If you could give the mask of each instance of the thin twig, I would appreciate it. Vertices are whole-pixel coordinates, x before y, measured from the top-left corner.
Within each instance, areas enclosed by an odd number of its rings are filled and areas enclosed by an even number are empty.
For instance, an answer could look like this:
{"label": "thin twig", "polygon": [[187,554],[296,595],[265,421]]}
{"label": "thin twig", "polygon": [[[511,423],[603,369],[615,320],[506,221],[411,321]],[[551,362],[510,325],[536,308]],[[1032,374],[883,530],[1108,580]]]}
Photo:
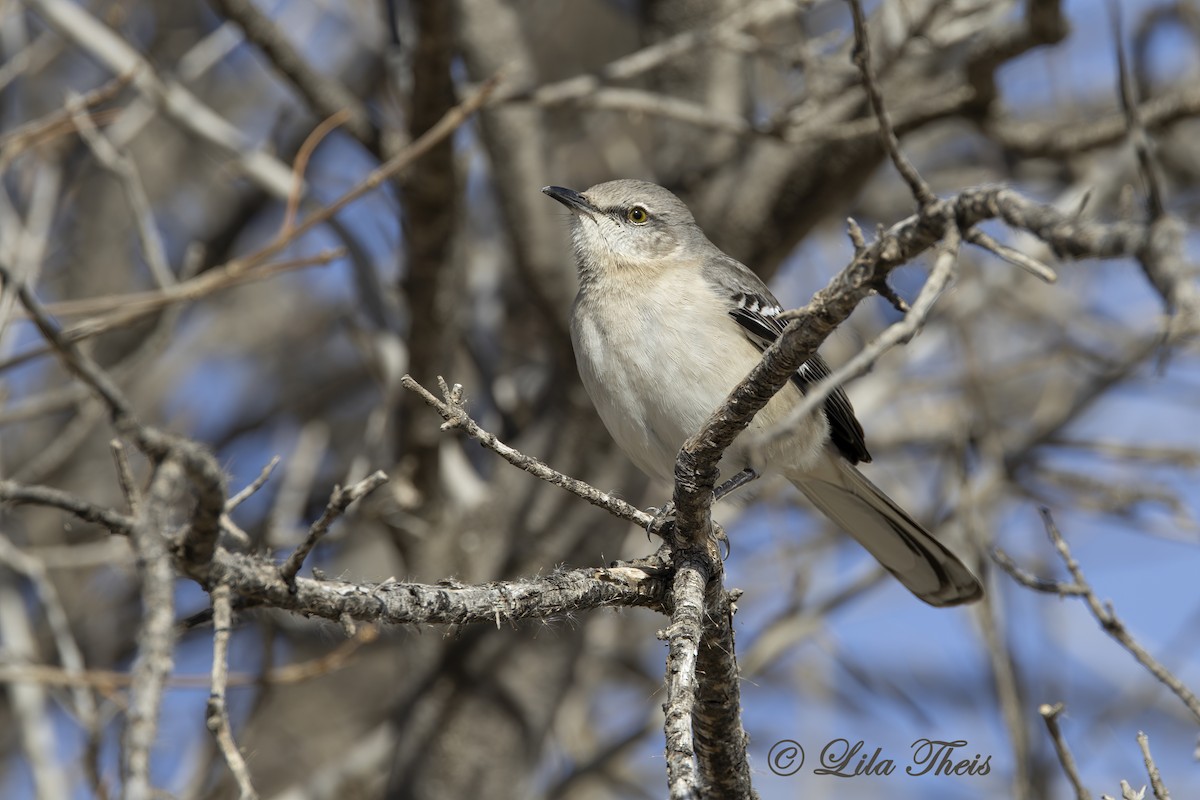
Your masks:
{"label": "thin twig", "polygon": [[211,673],[211,688],[206,710],[206,724],[238,785],[240,800],[256,800],[258,795],[253,786],[246,763],[234,740],[226,702],[226,692],[228,681],[228,650],[232,624],[232,608],[230,586],[224,582],[212,589],[211,596],[213,607],[213,657]]}
{"label": "thin twig", "polygon": [[9,503],[16,505],[23,504],[41,505],[60,509],[72,514],[82,520],[102,526],[114,534],[127,535],[133,526],[133,519],[106,508],[86,502],[67,492],[43,486],[29,486],[8,480],[0,480],[0,502]]}
{"label": "thin twig", "polygon": [[1174,693],[1184,704],[1195,718],[1200,722],[1200,699],[1173,674],[1138,643],[1129,633],[1120,619],[1116,616],[1111,603],[1101,603],[1087,581],[1078,563],[1074,559],[1066,542],[1057,528],[1048,509],[1043,507],[1040,511],[1047,534],[1077,585],[1083,588],[1082,594],[1093,616],[1101,626],[1102,630],[1122,646],[1159,681]]}
{"label": "thin twig", "polygon": [[[325,265],[346,255],[346,248],[325,248],[313,254],[262,265],[252,270],[230,271],[228,265],[207,270],[189,279],[158,290],[131,292],[60,301],[46,304],[46,312],[57,317],[73,317],[111,312],[125,312],[115,314],[113,319],[125,324],[179,302],[201,300],[217,291],[303,268]],[[69,336],[86,326],[98,326],[105,320],[86,320],[65,333]],[[106,327],[96,331],[88,331],[89,335],[110,330]]]}
{"label": "thin twig", "polygon": [[1112,27],[1117,61],[1117,86],[1122,108],[1126,118],[1128,134],[1133,146],[1146,187],[1148,212],[1151,222],[1159,219],[1166,213],[1162,186],[1150,151],[1150,141],[1140,115],[1140,110],[1128,65],[1122,30],[1120,7],[1117,0],[1109,0],[1107,6]]}
{"label": "thin twig", "polygon": [[323,140],[350,117],[350,111],[344,108],[329,116],[314,128],[302,143],[293,162],[293,172],[295,176],[293,190],[288,198],[284,218],[277,237],[285,237],[294,225],[303,192],[305,174],[312,155]]}
{"label": "thin twig", "polygon": [[242,547],[249,548],[252,544],[252,538],[231,518],[231,512],[265,485],[275,467],[280,462],[280,457],[275,455],[254,480],[235,495],[226,501],[223,513],[221,514],[220,523],[223,532]]}
{"label": "thin twig", "polygon": [[1158,768],[1150,752],[1147,735],[1140,730],[1137,735],[1137,741],[1142,753],[1154,795],[1157,800],[1169,800],[1170,794],[1163,782]]}
{"label": "thin twig", "polygon": [[[0,532],[0,562],[27,576],[37,594],[56,647],[63,674],[72,681],[79,680],[86,672],[85,658],[72,631],[70,620],[55,583],[47,573],[46,565],[39,559],[19,549],[4,534]],[[103,730],[99,717],[97,704],[91,688],[81,683],[71,683],[71,692],[75,714],[89,738],[98,740]],[[92,787],[101,795],[108,794],[98,766],[98,750],[94,751],[89,742],[86,766]],[[18,601],[17,607],[24,606]]]}
{"label": "thin twig", "polygon": [[[98,311],[110,312],[83,321],[60,332],[64,342],[75,343],[131,325],[145,317],[178,303],[198,300],[223,289],[268,278],[281,273],[311,266],[323,266],[343,257],[346,253],[344,248],[325,249],[315,255],[266,264],[253,269],[230,272],[224,268],[215,268],[191,279],[177,283],[163,290],[131,293],[57,302],[44,307],[48,314],[71,316]],[[53,346],[36,346],[0,361],[0,372],[52,353]]]}
{"label": "thin twig", "polygon": [[294,584],[296,576],[307,557],[319,541],[328,531],[333,522],[344,513],[350,504],[372,492],[389,480],[383,471],[377,471],[366,478],[347,488],[336,487],[321,517],[313,523],[304,541],[297,547],[280,567],[280,577],[289,584]]}
{"label": "thin twig", "polygon": [[155,795],[150,782],[150,753],[156,739],[162,695],[173,665],[174,631],[174,570],[164,531],[183,490],[183,471],[175,461],[168,460],[159,465],[130,538],[138,555],[142,581],[141,598],[143,613],[137,637],[137,657],[134,664],[134,675],[123,741],[122,776],[127,800],[151,800]]}
{"label": "thin twig", "polygon": [[[65,107],[57,109],[43,117],[24,124],[0,136],[0,171],[6,171],[7,164],[25,149],[41,141],[53,133],[64,134],[74,130],[71,120],[74,110]],[[99,87],[79,96],[77,107],[88,109],[115,98],[134,76],[130,73],[117,76]],[[98,116],[101,112],[92,111],[92,117]]]}
{"label": "thin twig", "polygon": [[656,521],[653,517],[628,503],[598,490],[586,483],[554,470],[536,458],[524,454],[505,444],[492,434],[481,428],[467,413],[464,406],[462,386],[456,384],[450,388],[439,378],[445,400],[440,400],[410,376],[405,374],[400,381],[403,387],[417,393],[447,421],[442,426],[443,430],[459,429],[515,466],[543,480],[567,491],[619,517],[647,529]]}
{"label": "thin twig", "polygon": [[[298,684],[333,673],[348,666],[357,652],[365,645],[378,639],[380,627],[369,623],[359,626],[354,636],[327,653],[301,662],[284,664],[270,669],[263,673],[228,673],[226,680],[227,687],[241,686],[288,685]],[[41,664],[29,664],[18,666],[0,667],[0,684],[27,682],[70,688],[81,687],[93,689],[112,695],[132,685],[134,676],[129,672],[93,669],[78,671]],[[207,674],[172,674],[165,683],[168,689],[202,689],[212,691],[212,671]],[[212,610],[208,610],[205,622],[215,619]]]}
{"label": "thin twig", "polygon": [[157,286],[162,289],[178,282],[171,270],[164,243],[155,221],[152,205],[134,160],[119,148],[102,132],[97,128],[86,109],[84,96],[72,93],[68,96],[66,107],[71,115],[71,120],[80,136],[88,146],[98,162],[116,177],[124,192],[137,229],[143,257]]}
{"label": "thin twig", "polygon": [[1023,586],[1040,592],[1062,596],[1083,596],[1086,592],[1086,588],[1074,583],[1066,583],[1037,576],[1021,567],[1001,548],[996,547],[991,550],[991,557],[1003,570]]}
{"label": "thin twig", "polygon": [[529,101],[546,106],[582,99],[607,82],[626,81],[705,45],[720,45],[738,36],[746,28],[765,25],[797,12],[797,3],[792,0],[762,0],[744,4],[706,28],[686,30],[610,62],[591,74],[584,74],[536,87],[511,87],[497,93],[491,103],[496,104],[511,101]]}
{"label": "thin twig", "polygon": [[1069,781],[1074,789],[1077,800],[1091,800],[1091,796],[1084,785],[1078,772],[1075,760],[1062,734],[1057,722],[1058,716],[1065,710],[1062,702],[1053,705],[1044,704],[1039,707],[1039,713],[1043,718],[1052,741],[1059,760]]}
{"label": "thin twig", "polygon": [[108,376],[91,358],[83,354],[63,337],[62,332],[24,281],[18,279],[2,265],[0,265],[0,280],[14,288],[23,306],[44,337],[70,371],[91,388],[106,406],[114,422],[133,422],[132,407]]}
{"label": "thin twig", "polygon": [[136,483],[125,447],[119,438],[115,438],[110,441],[110,448],[112,452],[117,472],[118,483],[129,507],[131,516],[136,517],[139,512],[141,497],[141,492]]}
{"label": "thin twig", "polygon": [[319,209],[307,217],[285,235],[279,237],[256,252],[231,262],[226,266],[232,271],[247,268],[277,254],[291,242],[332,218],[346,207],[393,178],[448,137],[469,119],[486,101],[499,84],[502,76],[496,75],[486,81],[471,95],[456,106],[450,109],[432,126],[389,160],[374,169],[358,184],[333,202]]}
{"label": "thin twig", "polygon": [[264,467],[253,481],[229,499],[225,505],[225,513],[231,512],[251,496],[262,488],[269,479],[274,469],[280,461],[280,457],[276,454]]}
{"label": "thin twig", "polygon": [[1057,275],[1051,268],[1034,258],[1002,244],[975,226],[967,230],[964,237],[968,242],[991,252],[1005,261],[1027,271],[1031,274],[1047,283],[1056,283]]}
{"label": "thin twig", "polygon": [[925,207],[935,202],[936,198],[932,190],[900,149],[898,140],[870,63],[871,52],[866,23],[860,0],[847,0],[851,8],[854,28],[855,44],[852,54],[852,59],[860,71],[874,113],[879,123],[881,137],[891,161],[908,186],[920,206]]}

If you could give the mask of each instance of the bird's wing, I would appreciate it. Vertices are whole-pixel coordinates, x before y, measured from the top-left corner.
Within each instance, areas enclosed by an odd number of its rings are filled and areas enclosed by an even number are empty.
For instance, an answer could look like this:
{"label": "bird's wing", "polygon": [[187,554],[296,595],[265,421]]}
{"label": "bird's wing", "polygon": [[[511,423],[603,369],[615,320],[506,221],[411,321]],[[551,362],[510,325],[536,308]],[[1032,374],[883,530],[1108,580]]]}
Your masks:
{"label": "bird's wing", "polygon": [[[731,304],[729,313],[755,345],[764,351],[783,331],[787,324],[780,318],[783,308],[763,282],[745,266],[730,257],[719,268],[706,270],[706,277],[728,295]],[[843,456],[853,464],[872,461],[865,444],[864,433],[846,393],[839,385],[830,394],[824,402],[824,410],[830,426],[831,439]],[[819,354],[814,354],[793,375],[792,380],[802,392],[832,374],[829,366]]]}

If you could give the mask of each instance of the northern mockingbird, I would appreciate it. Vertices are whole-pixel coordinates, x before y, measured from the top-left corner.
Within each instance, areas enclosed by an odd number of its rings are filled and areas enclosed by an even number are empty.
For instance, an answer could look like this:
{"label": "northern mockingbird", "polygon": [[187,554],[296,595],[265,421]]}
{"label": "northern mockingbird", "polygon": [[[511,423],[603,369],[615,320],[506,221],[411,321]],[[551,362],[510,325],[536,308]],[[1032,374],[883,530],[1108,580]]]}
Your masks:
{"label": "northern mockingbird", "polygon": [[[596,185],[582,193],[552,185],[541,190],[573,212],[572,233],[581,284],[571,314],[571,335],[581,379],[607,429],[624,452],[647,474],[671,482],[678,451],[761,358],[761,351],[783,331],[782,308],[765,284],[745,266],[720,251],[700,230],[688,208],[670,191],[646,181],[619,180]],[[819,412],[805,420],[791,437],[753,454],[747,444],[752,435],[784,419],[808,387],[831,373],[823,358],[813,355],[755,417],[747,430],[726,450],[719,466],[723,476],[749,480],[764,470],[783,474],[822,512],[852,536],[917,597],[936,607],[976,601],[982,594],[981,584],[960,560],[853,466],[870,460],[862,430],[844,390],[835,389]]]}

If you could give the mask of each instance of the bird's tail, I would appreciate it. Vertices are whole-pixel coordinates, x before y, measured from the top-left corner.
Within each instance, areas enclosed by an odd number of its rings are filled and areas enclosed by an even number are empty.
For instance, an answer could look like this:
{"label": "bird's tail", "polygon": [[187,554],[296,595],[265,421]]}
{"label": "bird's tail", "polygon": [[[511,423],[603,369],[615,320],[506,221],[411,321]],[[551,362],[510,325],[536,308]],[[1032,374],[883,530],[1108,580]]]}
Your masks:
{"label": "bird's tail", "polygon": [[949,606],[977,601],[983,594],[981,583],[960,560],[852,465],[831,454],[816,471],[789,477],[792,483],[823,513],[853,537],[908,589],[919,598],[933,606]]}

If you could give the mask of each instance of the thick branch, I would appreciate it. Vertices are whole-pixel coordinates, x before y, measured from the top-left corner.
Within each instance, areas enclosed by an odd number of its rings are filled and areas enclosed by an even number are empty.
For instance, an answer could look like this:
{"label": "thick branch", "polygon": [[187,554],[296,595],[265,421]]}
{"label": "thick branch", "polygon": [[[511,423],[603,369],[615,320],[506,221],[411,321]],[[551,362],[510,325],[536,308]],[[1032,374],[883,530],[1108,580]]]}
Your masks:
{"label": "thick branch", "polygon": [[336,621],[346,618],[392,624],[466,624],[484,622],[496,624],[521,619],[559,617],[600,607],[645,607],[663,611],[670,607],[665,579],[628,567],[558,571],[539,577],[467,586],[452,581],[431,585],[389,581],[377,585],[315,580],[297,577],[293,587],[280,577],[275,565],[256,557],[219,550],[212,563],[211,583],[227,582],[240,597],[269,607]]}
{"label": "thick branch", "polygon": [[704,597],[711,575],[703,559],[677,554],[675,560],[676,570],[671,592],[675,605],[671,623],[665,634],[668,644],[666,675],[667,700],[664,704],[667,771],[669,795],[672,800],[681,800],[700,797],[700,778],[697,772],[692,725],[693,715],[696,709],[698,652],[704,636]]}
{"label": "thick branch", "polygon": [[701,675],[692,716],[696,751],[705,790],[720,798],[756,798],[752,785],[747,749],[749,738],[743,727],[740,691],[741,678],[734,643],[733,616],[733,596],[716,581],[711,581],[708,590],[705,637],[701,640],[696,666],[697,674]]}

